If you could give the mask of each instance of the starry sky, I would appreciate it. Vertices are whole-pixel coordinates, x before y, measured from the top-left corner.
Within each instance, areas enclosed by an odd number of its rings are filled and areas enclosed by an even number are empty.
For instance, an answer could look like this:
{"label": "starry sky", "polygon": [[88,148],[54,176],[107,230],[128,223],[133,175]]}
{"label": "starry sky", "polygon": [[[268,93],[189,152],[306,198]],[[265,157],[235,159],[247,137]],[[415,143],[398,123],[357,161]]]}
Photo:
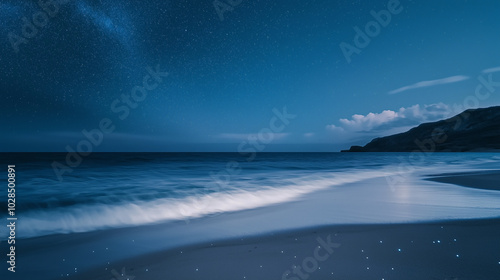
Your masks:
{"label": "starry sky", "polygon": [[[96,140],[93,151],[136,151],[195,152],[214,151],[237,152],[240,145],[254,139],[263,151],[319,152],[340,150],[355,144],[364,144],[374,137],[400,132],[420,123],[452,116],[469,107],[487,107],[499,104],[500,70],[500,2],[491,0],[477,2],[462,0],[412,1],[258,0],[146,0],[60,0],[48,1],[0,0],[0,88],[2,101],[0,105],[0,151],[66,151],[87,138],[82,131],[96,131],[104,119],[114,129]],[[284,122],[279,131],[270,130],[270,122],[284,110],[293,117]],[[132,93],[141,95],[135,100],[129,100]]]}

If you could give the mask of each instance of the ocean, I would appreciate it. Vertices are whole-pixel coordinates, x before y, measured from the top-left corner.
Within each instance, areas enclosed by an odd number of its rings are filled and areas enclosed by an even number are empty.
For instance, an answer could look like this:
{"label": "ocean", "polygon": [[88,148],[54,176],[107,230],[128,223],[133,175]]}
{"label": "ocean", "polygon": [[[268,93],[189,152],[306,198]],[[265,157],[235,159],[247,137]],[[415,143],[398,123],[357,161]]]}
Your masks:
{"label": "ocean", "polygon": [[[16,214],[19,220],[17,238],[29,238],[57,234],[66,234],[176,222],[189,223],[218,216],[222,219],[232,213],[266,209],[262,217],[267,223],[246,223],[247,230],[229,230],[225,233],[241,234],[328,224],[411,222],[425,220],[500,217],[500,198],[492,191],[467,188],[424,180],[428,175],[444,173],[500,169],[500,155],[493,153],[448,153],[430,154],[390,153],[260,153],[253,159],[234,153],[95,153],[83,159],[82,163],[58,179],[52,167],[55,161],[65,163],[65,153],[16,153],[2,155],[4,164],[16,164]],[[0,202],[2,219],[7,219],[7,199]],[[1,239],[6,240],[8,230],[2,226]]]}

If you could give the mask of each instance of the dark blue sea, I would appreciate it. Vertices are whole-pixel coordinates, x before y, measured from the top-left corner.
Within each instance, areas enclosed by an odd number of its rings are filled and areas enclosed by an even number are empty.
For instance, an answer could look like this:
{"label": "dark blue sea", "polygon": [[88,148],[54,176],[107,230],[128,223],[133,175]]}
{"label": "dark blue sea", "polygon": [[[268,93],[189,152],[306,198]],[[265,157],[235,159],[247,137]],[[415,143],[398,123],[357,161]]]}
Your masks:
{"label": "dark blue sea", "polygon": [[[433,174],[500,169],[500,155],[493,153],[443,153],[437,154],[411,153],[262,153],[252,157],[229,153],[95,153],[82,158],[81,162],[59,177],[53,167],[55,162],[66,165],[66,154],[60,153],[17,154],[0,154],[3,165],[16,164],[16,215],[19,219],[17,237],[22,238],[133,227],[162,223],[191,223],[215,216],[220,220],[234,213],[266,209],[258,218],[267,223],[256,223],[251,219],[237,229],[244,233],[327,224],[409,222],[424,220],[496,217],[500,216],[500,198],[492,191],[468,188],[423,180]],[[7,201],[3,198],[0,204],[2,219],[7,219]],[[8,231],[3,226],[1,235],[4,240]]]}

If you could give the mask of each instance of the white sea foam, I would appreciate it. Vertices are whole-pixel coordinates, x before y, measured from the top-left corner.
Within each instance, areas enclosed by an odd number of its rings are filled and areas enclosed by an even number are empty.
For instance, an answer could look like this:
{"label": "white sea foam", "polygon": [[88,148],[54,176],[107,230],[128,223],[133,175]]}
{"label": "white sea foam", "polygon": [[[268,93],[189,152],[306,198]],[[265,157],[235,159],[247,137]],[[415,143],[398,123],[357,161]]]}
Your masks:
{"label": "white sea foam", "polygon": [[[273,216],[275,226],[280,227],[275,222],[280,220],[288,226],[309,226],[314,224],[343,223],[378,223],[448,219],[496,217],[500,215],[500,199],[495,191],[471,189],[457,186],[442,186],[437,183],[420,181],[418,174],[465,171],[473,171],[463,166],[445,166],[439,167],[435,166],[414,168],[409,174],[405,174],[409,180],[394,187],[386,184],[385,176],[402,175],[401,170],[393,166],[369,170],[354,170],[338,172],[309,173],[283,172],[262,173],[254,177],[271,176],[261,180],[235,180],[234,184],[246,184],[219,192],[201,193],[181,198],[161,198],[145,201],[125,198],[113,204],[96,203],[22,212],[17,230],[17,236],[23,238],[62,233],[87,232],[111,228],[133,227],[170,221],[189,220],[217,214],[248,210],[297,201],[289,215],[297,217],[309,213],[307,219],[292,218],[284,222],[287,218],[279,217],[270,212],[265,215],[270,221]],[[326,189],[319,197],[305,196]],[[0,229],[3,237],[5,229]],[[258,181],[262,184],[255,187]],[[350,183],[358,184],[346,186]]]}
{"label": "white sea foam", "polygon": [[192,219],[214,214],[246,210],[293,201],[308,193],[328,188],[371,178],[385,176],[390,172],[372,170],[343,173],[326,173],[321,175],[307,176],[291,179],[281,179],[283,185],[263,186],[254,191],[244,190],[239,190],[191,196],[183,198],[165,198],[148,201],[123,202],[111,205],[107,204],[81,205],[55,209],[31,211],[22,214],[22,223],[18,228],[18,237],[30,237],[61,233],[84,232],[109,228],[116,228],[145,225],[168,221]]}

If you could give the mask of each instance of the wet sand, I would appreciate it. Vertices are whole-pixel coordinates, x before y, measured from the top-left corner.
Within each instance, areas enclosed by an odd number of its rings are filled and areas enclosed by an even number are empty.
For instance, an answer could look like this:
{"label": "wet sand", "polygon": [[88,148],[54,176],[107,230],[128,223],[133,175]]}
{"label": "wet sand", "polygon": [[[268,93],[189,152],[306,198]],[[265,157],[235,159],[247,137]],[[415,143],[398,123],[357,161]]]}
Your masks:
{"label": "wet sand", "polygon": [[435,175],[427,179],[432,181],[451,184],[480,189],[495,190],[500,190],[500,171],[495,170],[493,171],[476,172],[472,172],[453,174],[443,174]]}
{"label": "wet sand", "polygon": [[249,238],[210,242],[146,255],[100,267],[94,270],[67,279],[163,279],[340,279],[419,279],[497,279],[500,274],[500,219],[486,220],[454,221],[419,224],[363,225],[334,226],[279,233]]}

